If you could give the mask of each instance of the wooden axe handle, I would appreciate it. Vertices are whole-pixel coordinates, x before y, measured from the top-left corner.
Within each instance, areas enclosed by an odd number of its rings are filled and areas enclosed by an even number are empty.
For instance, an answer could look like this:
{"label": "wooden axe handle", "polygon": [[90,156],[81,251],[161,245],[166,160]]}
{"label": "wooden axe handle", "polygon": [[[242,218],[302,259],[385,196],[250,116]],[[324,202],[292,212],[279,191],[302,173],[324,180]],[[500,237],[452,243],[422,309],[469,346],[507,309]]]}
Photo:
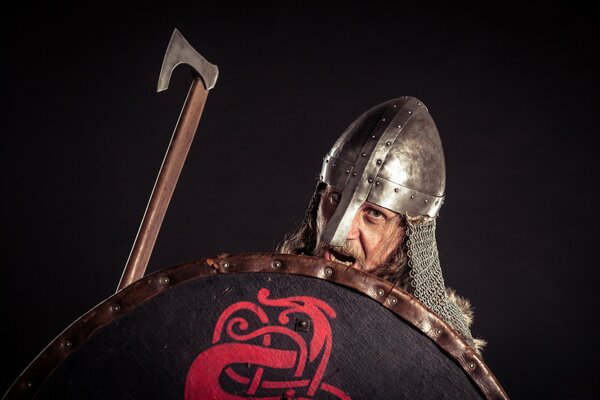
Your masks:
{"label": "wooden axe handle", "polygon": [[143,277],[146,269],[165,215],[200,120],[208,94],[200,77],[195,77],[192,83],[164,159],[138,232],[117,290],[118,291]]}

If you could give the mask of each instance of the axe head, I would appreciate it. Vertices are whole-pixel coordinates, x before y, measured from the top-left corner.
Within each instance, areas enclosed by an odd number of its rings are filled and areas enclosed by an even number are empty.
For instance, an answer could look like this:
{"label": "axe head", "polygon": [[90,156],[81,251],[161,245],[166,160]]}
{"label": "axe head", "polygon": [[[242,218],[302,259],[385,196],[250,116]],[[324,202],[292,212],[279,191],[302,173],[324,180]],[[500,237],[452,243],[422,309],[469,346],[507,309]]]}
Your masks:
{"label": "axe head", "polygon": [[206,90],[212,89],[216,82],[218,75],[218,67],[210,63],[191,46],[176,28],[172,35],[165,54],[161,69],[157,88],[157,92],[165,91],[168,88],[171,75],[173,70],[180,64],[188,64],[192,69],[193,73],[201,78]]}

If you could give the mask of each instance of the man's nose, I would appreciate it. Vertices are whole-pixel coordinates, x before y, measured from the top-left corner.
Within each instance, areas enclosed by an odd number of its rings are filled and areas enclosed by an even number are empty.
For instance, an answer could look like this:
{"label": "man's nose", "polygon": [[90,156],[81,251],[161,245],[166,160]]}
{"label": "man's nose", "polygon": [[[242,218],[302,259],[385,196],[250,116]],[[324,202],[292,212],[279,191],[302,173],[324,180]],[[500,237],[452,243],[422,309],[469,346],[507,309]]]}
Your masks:
{"label": "man's nose", "polygon": [[347,235],[346,240],[355,240],[359,238],[360,234],[360,209],[355,216],[352,223]]}

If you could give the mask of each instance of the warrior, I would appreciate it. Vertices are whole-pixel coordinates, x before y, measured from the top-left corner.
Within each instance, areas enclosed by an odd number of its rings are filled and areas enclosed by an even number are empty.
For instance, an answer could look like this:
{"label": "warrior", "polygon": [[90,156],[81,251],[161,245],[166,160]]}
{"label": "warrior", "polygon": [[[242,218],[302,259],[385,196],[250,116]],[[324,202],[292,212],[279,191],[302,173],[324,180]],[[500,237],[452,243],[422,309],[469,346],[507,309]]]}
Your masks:
{"label": "warrior", "polygon": [[288,234],[276,249],[281,253],[315,255],[365,271],[387,280],[413,295],[454,328],[470,344],[480,351],[486,343],[481,339],[474,339],[470,331],[473,315],[470,302],[445,285],[440,265],[435,235],[436,221],[445,196],[445,162],[442,144],[437,128],[426,106],[417,98],[405,96],[376,105],[355,119],[342,134],[324,158],[317,185],[302,223],[298,229]]}

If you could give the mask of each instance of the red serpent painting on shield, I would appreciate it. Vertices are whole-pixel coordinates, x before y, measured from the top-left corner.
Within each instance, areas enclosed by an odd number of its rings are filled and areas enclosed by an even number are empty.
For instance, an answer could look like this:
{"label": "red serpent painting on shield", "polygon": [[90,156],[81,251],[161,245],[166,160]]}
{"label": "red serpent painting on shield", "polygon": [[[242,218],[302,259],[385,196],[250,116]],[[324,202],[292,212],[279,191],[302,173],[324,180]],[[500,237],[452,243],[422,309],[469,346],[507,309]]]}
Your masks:
{"label": "red serpent painting on shield", "polygon": [[[276,299],[269,298],[270,290],[263,288],[257,292],[257,303],[246,301],[236,302],[225,309],[216,322],[211,346],[200,353],[193,362],[187,374],[185,388],[185,400],[210,399],[258,399],[263,400],[331,398],[336,399],[351,399],[344,391],[323,381],[332,350],[332,332],[329,320],[336,318],[336,312],[324,301],[310,296],[296,296]],[[313,336],[307,341],[302,333],[309,333],[309,326]],[[279,345],[287,348],[272,347],[275,341]],[[268,314],[276,316],[276,320],[270,320]],[[273,379],[273,372],[277,372],[277,379]],[[281,379],[283,373],[287,375],[287,379]]]}

